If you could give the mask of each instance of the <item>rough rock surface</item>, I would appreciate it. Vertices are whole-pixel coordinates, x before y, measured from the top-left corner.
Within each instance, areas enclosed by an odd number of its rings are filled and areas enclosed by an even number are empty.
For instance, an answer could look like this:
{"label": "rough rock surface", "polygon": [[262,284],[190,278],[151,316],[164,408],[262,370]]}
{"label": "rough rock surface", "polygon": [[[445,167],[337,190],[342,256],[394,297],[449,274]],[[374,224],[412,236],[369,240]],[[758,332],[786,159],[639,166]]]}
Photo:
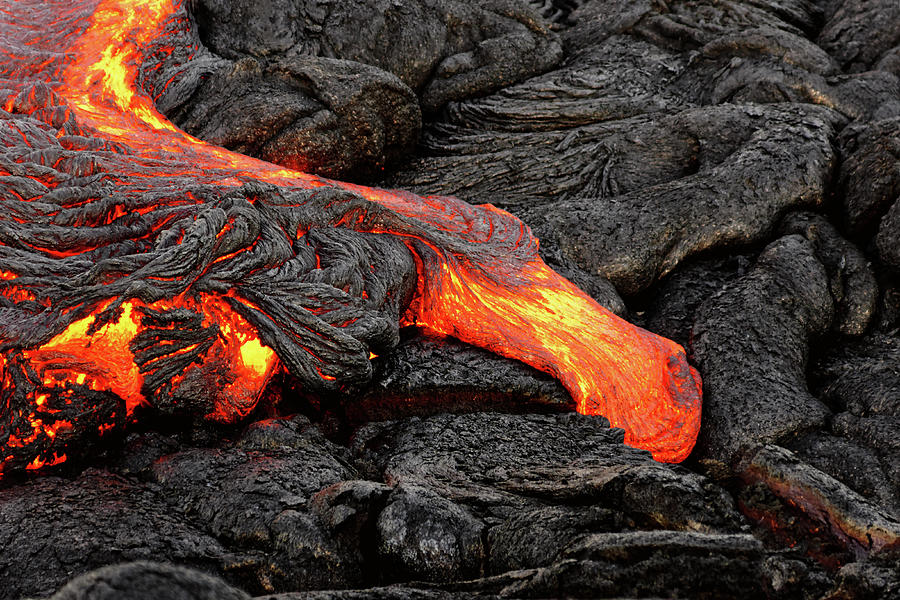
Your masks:
{"label": "rough rock surface", "polygon": [[426,109],[435,110],[448,101],[486,93],[552,67],[560,59],[561,49],[558,38],[526,3],[497,0],[476,3],[428,0],[359,0],[337,3],[278,0],[263,4],[247,0],[199,0],[194,7],[203,42],[214,52],[231,59],[247,56],[266,58],[313,55],[364,63],[394,74],[419,93]]}
{"label": "rough rock surface", "polygon": [[250,596],[214,577],[187,568],[152,562],[135,562],[106,567],[77,578],[65,586],[52,596],[52,600],[124,600],[155,599],[160,597],[161,590],[165,590],[165,598],[173,600],[248,600]]}
{"label": "rough rock surface", "polygon": [[550,376],[525,365],[449,339],[413,333],[389,354],[375,360],[372,386],[363,395],[346,399],[342,404],[343,416],[357,423],[373,420],[389,419],[408,414],[432,414],[436,412],[485,410],[534,411],[558,412],[574,410],[574,402],[564,387]]}
{"label": "rough rock surface", "polygon": [[[18,547],[35,549],[3,554],[4,576],[15,577],[15,588],[6,588],[4,597],[47,596],[71,574],[105,564],[136,560],[183,564],[217,576],[253,595],[291,591],[383,585],[383,597],[516,597],[559,594],[639,596],[662,594],[674,585],[696,597],[748,597],[769,587],[778,570],[766,565],[788,559],[798,563],[798,585],[817,585],[820,569],[809,559],[786,550],[768,551],[748,530],[730,495],[711,480],[682,468],[654,462],[648,453],[622,445],[622,431],[610,429],[604,419],[579,415],[515,415],[472,413],[411,418],[367,425],[356,434],[349,450],[326,439],[304,418],[264,420],[251,425],[233,441],[213,449],[193,446],[187,437],[172,436],[182,449],[162,456],[127,478],[109,471],[87,471],[70,479],[47,477],[2,491],[0,535]],[[58,598],[142,597],[146,586],[172,586],[188,598],[220,593],[246,597],[205,574],[164,565],[140,563],[98,570],[60,590]],[[83,540],[71,555],[45,549],[71,547],[71,539]],[[398,584],[409,580],[434,582],[417,588]],[[679,556],[679,569],[663,568],[673,556]],[[125,451],[142,454],[139,443]],[[686,568],[698,576],[681,578]],[[139,463],[124,456],[122,465]]]}
{"label": "rough rock surface", "polygon": [[778,240],[765,249],[750,272],[705,302],[698,312],[693,332],[694,353],[704,377],[704,418],[707,425],[698,443],[702,455],[728,462],[743,446],[767,442],[783,442],[798,433],[822,427],[829,412],[826,406],[807,390],[805,376],[810,342],[829,328],[833,312],[825,269],[817,259],[809,242],[793,234]]}

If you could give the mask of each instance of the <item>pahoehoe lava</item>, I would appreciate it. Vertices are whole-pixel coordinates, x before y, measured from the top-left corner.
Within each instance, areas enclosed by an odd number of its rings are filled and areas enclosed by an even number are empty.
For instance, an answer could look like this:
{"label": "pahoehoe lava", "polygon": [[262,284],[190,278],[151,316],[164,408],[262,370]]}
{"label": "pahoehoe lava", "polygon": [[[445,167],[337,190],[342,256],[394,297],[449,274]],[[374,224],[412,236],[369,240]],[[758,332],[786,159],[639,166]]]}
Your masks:
{"label": "pahoehoe lava", "polygon": [[27,0],[11,3],[0,19],[5,54],[0,75],[3,103],[3,212],[0,223],[2,381],[0,419],[3,469],[36,468],[61,461],[95,438],[123,424],[143,404],[231,421],[249,413],[272,374],[283,368],[311,391],[348,392],[365,385],[371,376],[370,357],[395,347],[400,326],[415,325],[524,361],[557,377],[570,390],[580,413],[601,414],[626,431],[626,442],[652,451],[658,460],[681,461],[689,454],[699,429],[700,385],[680,346],[618,319],[544,264],[529,229],[512,215],[489,205],[473,206],[449,197],[426,197],[335,182],[224,150],[182,133],[159,113],[146,89],[157,71],[171,72],[205,51],[183,3],[163,0],[46,3]]}

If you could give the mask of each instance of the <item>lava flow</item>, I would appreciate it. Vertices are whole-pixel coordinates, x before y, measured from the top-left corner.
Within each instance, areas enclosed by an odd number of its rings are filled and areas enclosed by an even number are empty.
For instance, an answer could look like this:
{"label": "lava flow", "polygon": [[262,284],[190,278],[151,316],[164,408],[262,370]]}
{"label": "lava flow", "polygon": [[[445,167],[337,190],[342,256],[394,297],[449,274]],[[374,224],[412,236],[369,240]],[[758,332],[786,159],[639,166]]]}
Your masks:
{"label": "lava flow", "polygon": [[490,205],[476,207],[452,198],[427,197],[336,182],[270,164],[202,142],[177,129],[158,112],[143,83],[163,61],[202,49],[182,0],[7,0],[0,3],[0,298],[0,471],[60,463],[91,439],[124,425],[141,404],[164,412],[188,411],[226,422],[247,415],[276,370],[285,369],[311,390],[338,392],[365,385],[371,376],[370,356],[396,346],[400,326],[416,325],[527,363],[559,378],[576,400],[578,412],[603,415],[626,432],[626,443],[650,450],[658,461],[681,461],[690,453],[699,429],[701,386],[681,347],[615,317],[543,263],[528,227],[509,214]]}

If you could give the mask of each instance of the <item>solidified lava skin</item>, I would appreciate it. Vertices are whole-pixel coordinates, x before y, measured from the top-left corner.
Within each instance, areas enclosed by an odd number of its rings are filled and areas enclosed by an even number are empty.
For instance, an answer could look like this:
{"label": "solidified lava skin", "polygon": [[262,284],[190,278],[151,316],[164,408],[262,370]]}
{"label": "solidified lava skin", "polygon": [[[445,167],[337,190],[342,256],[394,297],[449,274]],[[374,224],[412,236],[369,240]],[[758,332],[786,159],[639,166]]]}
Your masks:
{"label": "solidified lava skin", "polygon": [[573,395],[580,413],[603,415],[626,432],[627,444],[650,450],[657,460],[677,462],[688,456],[698,434],[701,398],[699,375],[687,364],[682,347],[618,319],[544,264],[529,228],[509,214],[490,205],[476,207],[452,198],[427,197],[336,182],[270,164],[202,142],[177,129],[159,113],[139,82],[161,57],[192,50],[191,23],[182,0],[7,0],[0,2],[0,336],[0,472],[63,462],[86,440],[125,424],[140,404],[202,412],[211,419],[230,422],[249,413],[273,373],[284,368],[312,390],[346,391],[365,384],[371,376],[370,355],[396,345],[399,326],[415,325],[522,361],[557,377]]}

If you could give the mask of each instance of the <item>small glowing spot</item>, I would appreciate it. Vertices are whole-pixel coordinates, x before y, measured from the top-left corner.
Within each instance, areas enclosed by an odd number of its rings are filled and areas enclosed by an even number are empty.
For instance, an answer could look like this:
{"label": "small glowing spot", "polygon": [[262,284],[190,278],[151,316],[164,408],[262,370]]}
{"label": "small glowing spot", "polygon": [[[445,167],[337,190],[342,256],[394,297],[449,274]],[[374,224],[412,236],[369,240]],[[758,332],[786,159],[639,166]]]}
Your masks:
{"label": "small glowing spot", "polygon": [[240,349],[241,360],[244,366],[261,375],[267,373],[271,367],[275,356],[272,349],[262,344],[257,337],[252,337],[241,344]]}

